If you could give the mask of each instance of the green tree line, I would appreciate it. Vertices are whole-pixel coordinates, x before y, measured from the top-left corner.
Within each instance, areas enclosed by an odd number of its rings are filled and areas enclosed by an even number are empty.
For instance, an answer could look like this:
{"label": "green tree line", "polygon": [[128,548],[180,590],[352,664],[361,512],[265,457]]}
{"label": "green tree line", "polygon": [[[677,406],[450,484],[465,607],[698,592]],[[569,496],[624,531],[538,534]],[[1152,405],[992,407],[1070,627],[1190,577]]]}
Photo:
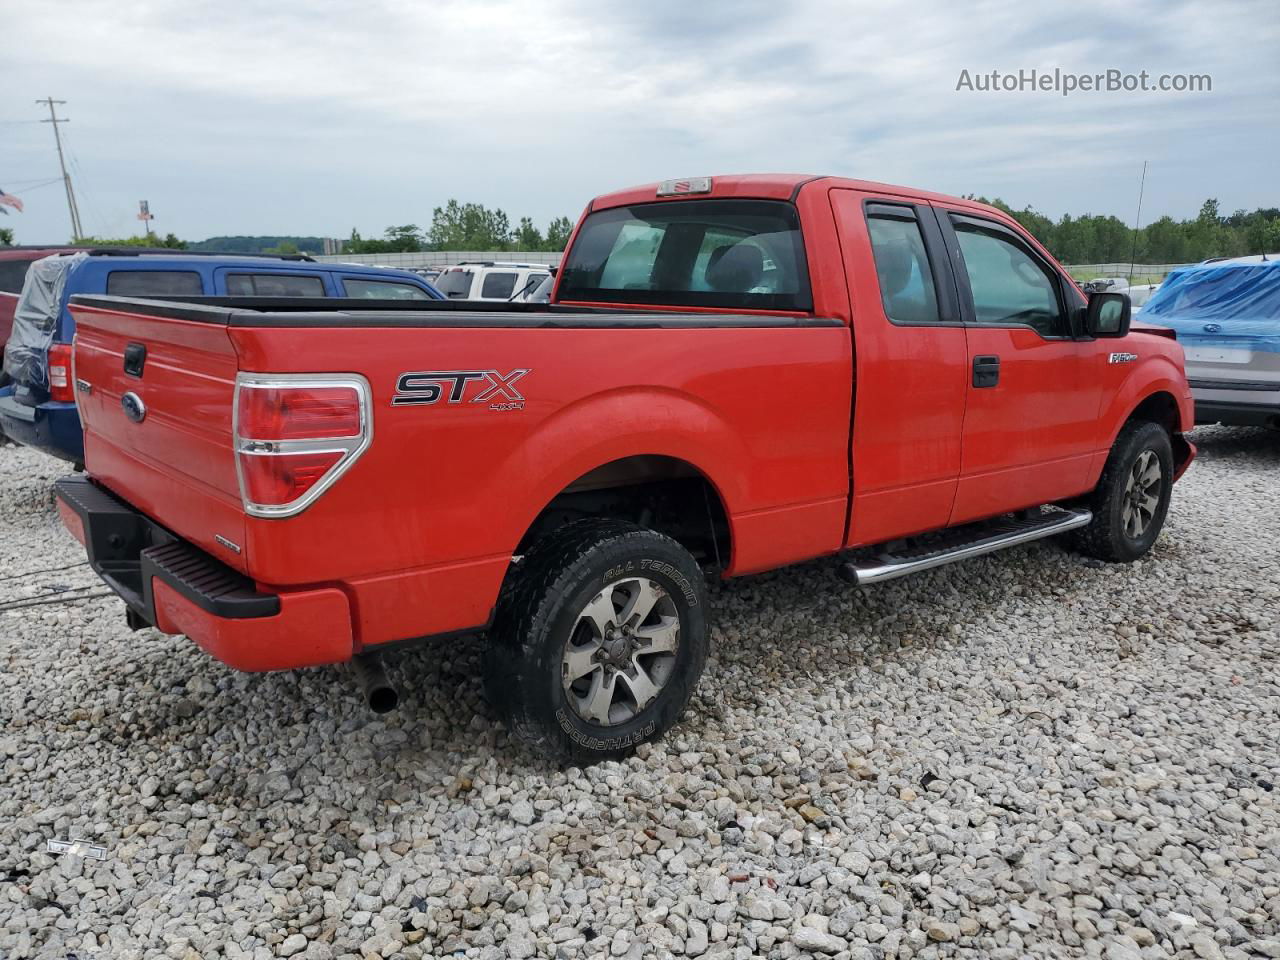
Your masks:
{"label": "green tree line", "polygon": [[1087,215],[1073,217],[1069,213],[1056,221],[1028,207],[1016,211],[1001,200],[969,196],[1002,209],[1016,219],[1062,263],[1071,264],[1129,262],[1131,257],[1135,263],[1191,263],[1214,257],[1228,257],[1280,252],[1280,208],[1259,208],[1251,212],[1239,210],[1228,216],[1221,215],[1217,199],[1205,200],[1196,219],[1178,220],[1164,216],[1140,228],[1136,231],[1115,216]]}
{"label": "green tree line", "polygon": [[344,246],[344,253],[412,252],[436,250],[510,251],[534,251],[561,252],[567,243],[573,224],[567,217],[557,217],[548,224],[545,231],[539,229],[530,217],[522,217],[514,226],[504,210],[488,208],[481,204],[450,199],[444,206],[434,208],[430,226],[424,230],[416,224],[387,227],[382,238],[363,238],[355,228]]}
{"label": "green tree line", "polygon": [[169,233],[163,237],[157,234],[148,236],[120,238],[113,238],[94,236],[73,237],[72,244],[77,246],[98,247],[137,247],[157,249],[176,249],[181,250],[189,248],[187,241],[181,240],[174,233]]}
{"label": "green tree line", "polygon": [[[1057,221],[1027,206],[1017,211],[1002,200],[971,197],[1004,210],[1020,222],[1064,264],[1127,262],[1148,263],[1195,262],[1209,258],[1280,252],[1280,208],[1261,208],[1222,215],[1217,199],[1206,200],[1196,218],[1179,220],[1166,215],[1136,230],[1115,216],[1065,214]],[[574,224],[566,217],[557,217],[541,231],[528,216],[513,224],[504,210],[451,200],[433,210],[431,223],[425,230],[414,223],[388,227],[381,238],[364,238],[354,229],[344,248],[349,253],[413,252],[435,250],[530,251],[562,251]],[[221,237],[189,243],[170,233],[165,236],[117,238],[91,237],[77,238],[76,243],[104,246],[141,246],[180,249],[281,253],[320,252],[322,240],[312,237]],[[14,243],[13,230],[0,228],[0,245]]]}

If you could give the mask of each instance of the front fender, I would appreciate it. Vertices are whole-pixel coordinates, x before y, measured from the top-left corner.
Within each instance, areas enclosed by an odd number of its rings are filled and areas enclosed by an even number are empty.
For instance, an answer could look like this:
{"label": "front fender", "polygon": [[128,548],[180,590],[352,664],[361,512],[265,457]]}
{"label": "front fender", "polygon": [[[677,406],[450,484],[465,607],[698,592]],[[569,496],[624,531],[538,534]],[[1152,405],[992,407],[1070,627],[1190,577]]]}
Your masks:
{"label": "front fender", "polygon": [[1166,393],[1172,398],[1178,410],[1177,433],[1188,432],[1194,425],[1194,404],[1180,359],[1158,354],[1143,359],[1129,371],[1117,390],[1113,391],[1100,412],[1099,421],[1104,425],[1102,449],[1109,451],[1124,424],[1142,403],[1158,393]]}

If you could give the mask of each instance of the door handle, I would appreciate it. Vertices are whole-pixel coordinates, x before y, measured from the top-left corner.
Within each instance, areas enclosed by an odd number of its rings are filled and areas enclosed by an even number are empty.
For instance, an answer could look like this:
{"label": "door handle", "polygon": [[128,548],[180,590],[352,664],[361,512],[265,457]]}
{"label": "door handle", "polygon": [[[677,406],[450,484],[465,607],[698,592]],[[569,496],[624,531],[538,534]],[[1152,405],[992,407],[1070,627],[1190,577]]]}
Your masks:
{"label": "door handle", "polygon": [[126,347],[123,354],[123,368],[125,373],[131,376],[141,378],[143,374],[147,352],[145,344],[129,343]]}
{"label": "door handle", "polygon": [[998,386],[1000,371],[1000,357],[992,355],[980,355],[973,358],[972,384],[974,388],[988,388]]}

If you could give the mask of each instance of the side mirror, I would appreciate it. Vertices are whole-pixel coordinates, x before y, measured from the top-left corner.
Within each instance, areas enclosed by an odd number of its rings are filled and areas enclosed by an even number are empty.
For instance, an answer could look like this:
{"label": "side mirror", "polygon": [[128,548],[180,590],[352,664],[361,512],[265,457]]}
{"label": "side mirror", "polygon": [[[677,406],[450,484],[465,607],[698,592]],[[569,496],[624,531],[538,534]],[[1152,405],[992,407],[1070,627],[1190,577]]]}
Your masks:
{"label": "side mirror", "polygon": [[1130,330],[1131,304],[1128,294],[1104,292],[1094,292],[1090,297],[1085,313],[1084,328],[1085,335],[1095,338],[1118,338],[1126,336]]}

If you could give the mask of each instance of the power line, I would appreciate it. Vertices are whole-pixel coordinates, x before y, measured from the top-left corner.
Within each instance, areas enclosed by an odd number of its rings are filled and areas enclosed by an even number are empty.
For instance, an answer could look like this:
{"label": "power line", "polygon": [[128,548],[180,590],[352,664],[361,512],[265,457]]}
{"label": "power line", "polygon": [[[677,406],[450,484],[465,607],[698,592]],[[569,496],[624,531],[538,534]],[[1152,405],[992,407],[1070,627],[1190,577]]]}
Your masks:
{"label": "power line", "polygon": [[60,176],[55,178],[47,178],[19,181],[5,180],[5,186],[25,191],[63,182]]}
{"label": "power line", "polygon": [[65,101],[57,100],[49,97],[42,100],[34,101],[38,104],[47,104],[50,114],[50,119],[39,121],[52,124],[62,177],[64,183],[72,227],[72,240],[83,236],[83,232],[70,177],[67,171],[63,153],[61,137],[58,124],[71,122],[68,118],[59,118],[56,114],[56,105],[65,105]]}

